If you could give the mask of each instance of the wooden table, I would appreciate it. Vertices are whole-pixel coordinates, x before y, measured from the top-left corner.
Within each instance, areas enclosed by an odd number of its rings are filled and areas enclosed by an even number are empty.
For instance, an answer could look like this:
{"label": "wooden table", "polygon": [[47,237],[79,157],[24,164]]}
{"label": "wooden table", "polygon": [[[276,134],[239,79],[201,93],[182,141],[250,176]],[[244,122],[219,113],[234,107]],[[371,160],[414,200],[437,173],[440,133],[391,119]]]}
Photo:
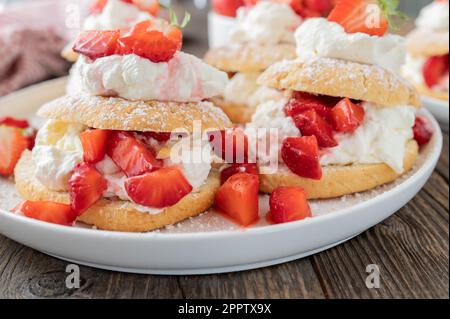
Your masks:
{"label": "wooden table", "polygon": [[[313,256],[281,265],[257,270],[218,275],[196,276],[151,276],[109,272],[81,266],[81,289],[70,290],[65,287],[67,263],[45,255],[0,236],[0,298],[45,298],[50,297],[97,298],[449,298],[449,135],[445,134],[444,149],[436,170],[421,192],[395,215],[353,239],[339,246]],[[192,24],[185,49],[201,56],[206,48],[205,40],[204,15],[195,17],[196,23]],[[380,289],[370,289],[366,288],[366,267],[370,264],[377,264],[380,268]]]}

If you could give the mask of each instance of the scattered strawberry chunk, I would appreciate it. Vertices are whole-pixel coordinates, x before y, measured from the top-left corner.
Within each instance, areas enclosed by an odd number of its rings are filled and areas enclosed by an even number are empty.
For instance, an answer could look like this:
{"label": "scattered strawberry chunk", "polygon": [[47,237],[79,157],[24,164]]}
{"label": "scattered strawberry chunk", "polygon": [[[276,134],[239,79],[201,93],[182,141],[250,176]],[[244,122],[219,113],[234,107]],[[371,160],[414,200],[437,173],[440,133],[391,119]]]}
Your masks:
{"label": "scattered strawberry chunk", "polygon": [[171,133],[169,132],[143,132],[142,135],[148,138],[151,138],[161,143],[164,143],[170,140],[171,136]]}
{"label": "scattered strawberry chunk", "polygon": [[28,150],[33,150],[34,146],[35,146],[35,142],[37,134],[37,130],[35,129],[29,129],[27,130],[31,130],[25,135],[27,140],[27,145]]}
{"label": "scattered strawberry chunk", "polygon": [[147,173],[149,173],[162,167],[161,161],[157,160],[153,151],[136,138],[133,134],[128,132],[114,131],[112,133],[108,143],[107,154],[124,173],[129,177],[140,175]]}
{"label": "scattered strawberry chunk", "polygon": [[344,98],[333,108],[331,112],[332,116],[332,122],[335,130],[339,132],[350,133],[354,132],[364,121],[365,113],[364,109],[361,105],[353,103],[349,98]]}
{"label": "scattered strawberry chunk", "polygon": [[429,142],[433,135],[433,131],[430,126],[428,122],[425,118],[420,116],[416,116],[415,121],[414,127],[413,128],[414,138],[419,145],[420,146],[427,144]]}
{"label": "scattered strawberry chunk", "polygon": [[107,148],[107,143],[109,138],[112,132],[108,130],[94,129],[83,131],[80,135],[81,142],[83,147],[84,155],[84,161],[88,163],[94,164],[100,161],[105,157]]}
{"label": "scattered strawberry chunk", "polygon": [[147,207],[160,208],[171,206],[179,202],[184,197],[191,192],[193,188],[181,172],[179,168],[175,167],[165,167],[156,171],[139,176],[129,178],[125,182],[125,188],[130,198],[136,203]]}
{"label": "scattered strawberry chunk", "polygon": [[253,163],[243,163],[241,164],[232,164],[228,167],[222,170],[221,173],[221,184],[223,184],[232,176],[239,173],[246,173],[254,175],[259,176],[259,170],[257,164]]}
{"label": "scattered strawberry chunk", "polygon": [[214,132],[209,133],[210,141],[211,144],[215,153],[229,163],[248,163],[248,138],[243,129],[239,127],[234,128],[225,130],[226,131]]}
{"label": "scattered strawberry chunk", "polygon": [[148,12],[149,14],[153,16],[157,16],[159,12],[160,8],[160,4],[158,0],[127,0],[126,2],[132,3],[136,6],[142,11]]}
{"label": "scattered strawberry chunk", "polygon": [[258,204],[259,179],[256,175],[245,173],[239,173],[232,176],[221,186],[216,195],[216,207],[222,212],[244,227],[254,223],[259,219],[258,210]]}
{"label": "scattered strawberry chunk", "polygon": [[218,14],[225,16],[232,17],[236,17],[237,10],[241,7],[244,6],[244,0],[212,0],[212,2],[213,10]]}
{"label": "scattered strawberry chunk", "polygon": [[99,172],[90,164],[84,163],[80,163],[75,168],[69,181],[69,191],[71,202],[71,206],[74,212],[81,214],[84,212],[100,199],[107,188],[107,182]]}
{"label": "scattered strawberry chunk", "polygon": [[112,55],[116,53],[118,46],[117,42],[120,36],[120,31],[107,31],[88,30],[80,32],[77,38],[74,45],[73,50],[78,53],[83,55],[93,60],[98,58]]}
{"label": "scattered strawberry chunk", "polygon": [[53,202],[45,201],[22,201],[14,210],[14,211],[23,213],[27,217],[50,223],[68,226],[71,226],[76,219],[77,215],[72,209],[70,205],[67,205]]}
{"label": "scattered strawberry chunk", "polygon": [[328,121],[331,117],[331,106],[334,106],[337,102],[330,105],[330,102],[333,103],[334,98],[330,97],[322,96],[317,96],[312,94],[301,92],[294,92],[292,99],[286,104],[285,109],[285,114],[289,116],[294,117],[300,113],[309,110],[314,110],[321,116]]}
{"label": "scattered strawberry chunk", "polygon": [[425,83],[430,88],[432,88],[440,82],[443,76],[448,75],[449,69],[449,54],[441,56],[434,56],[427,59],[423,67],[422,71]]}
{"label": "scattered strawberry chunk", "polygon": [[333,136],[333,130],[331,126],[323,117],[318,114],[315,110],[311,109],[298,114],[293,118],[294,122],[300,131],[303,136],[316,136],[319,147],[334,147],[338,145],[336,141]]}
{"label": "scattered strawberry chunk", "polygon": [[4,175],[8,176],[14,174],[14,169],[22,154],[24,150],[28,148],[29,144],[27,137],[23,135],[22,129],[14,127],[4,126],[0,126],[0,175]]}
{"label": "scattered strawberry chunk", "polygon": [[[387,31],[389,27],[388,21],[385,15],[378,5],[377,0],[340,0],[328,16],[328,20],[339,24],[344,28],[347,33],[355,33],[359,32],[374,36],[383,36]],[[377,8],[378,12],[374,12],[373,8]],[[374,16],[377,13],[378,17]]]}
{"label": "scattered strawberry chunk", "polygon": [[319,149],[316,137],[314,136],[305,136],[301,137],[289,137],[284,140],[281,151],[282,158],[285,163],[292,172],[302,177],[313,179],[320,180],[322,176],[322,171],[319,160]]}
{"label": "scattered strawberry chunk", "polygon": [[25,129],[30,127],[29,122],[26,120],[19,119],[11,117],[1,117],[0,120],[0,125],[4,125],[6,126],[18,128]]}
{"label": "scattered strawberry chunk", "polygon": [[270,218],[275,223],[283,223],[296,221],[306,219],[304,218],[312,217],[311,210],[307,200],[307,195],[303,188],[297,187],[278,187],[270,196],[269,204],[270,206]]}

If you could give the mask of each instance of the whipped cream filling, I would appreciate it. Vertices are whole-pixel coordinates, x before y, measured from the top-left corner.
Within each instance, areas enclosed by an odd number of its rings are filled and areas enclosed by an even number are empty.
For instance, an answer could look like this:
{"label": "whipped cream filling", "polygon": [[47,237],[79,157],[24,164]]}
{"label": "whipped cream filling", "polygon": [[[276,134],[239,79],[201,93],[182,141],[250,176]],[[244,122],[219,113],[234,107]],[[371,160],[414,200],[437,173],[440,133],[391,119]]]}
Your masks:
{"label": "whipped cream filling", "polygon": [[83,24],[83,30],[104,30],[127,29],[139,22],[154,18],[149,13],[139,10],[135,5],[119,0],[109,0],[100,14],[91,15],[86,18]]}
{"label": "whipped cream filling", "polygon": [[132,100],[153,100],[183,102],[196,102],[222,94],[228,80],[227,74],[208,65],[201,60],[191,55],[179,51],[169,62],[154,63],[149,60],[133,54],[127,55],[114,55],[101,58],[91,61],[84,57],[79,58],[71,73],[77,81],[80,81],[80,85],[69,85],[69,94],[76,94],[83,92],[93,95],[110,96],[117,96]]}
{"label": "whipped cream filling", "polygon": [[263,102],[271,100],[279,100],[285,97],[279,90],[257,85],[257,80],[261,73],[237,73],[230,80],[224,91],[224,101],[235,104],[246,105],[250,107],[256,107]]}
{"label": "whipped cream filling", "polygon": [[[408,79],[414,84],[419,86],[423,86],[427,87],[423,75],[423,69],[425,64],[427,60],[427,57],[419,56],[414,56],[410,54],[407,54],[405,63],[402,68],[403,76]],[[449,92],[449,73],[443,76],[441,80],[436,85],[431,88],[433,91],[440,92]]]}
{"label": "whipped cream filling", "polygon": [[297,55],[300,60],[306,60],[315,57],[325,57],[373,65],[377,65],[399,75],[400,74],[406,52],[406,43],[403,37],[396,35],[387,34],[381,37],[377,36],[373,36],[363,33],[356,33],[350,34],[346,33],[343,27],[336,23],[330,22],[323,18],[313,18],[307,20],[299,27],[295,33],[297,48]]}
{"label": "whipped cream filling", "polygon": [[302,20],[293,10],[290,6],[286,4],[267,1],[263,1],[257,3],[254,7],[250,8],[243,7],[238,10],[237,17],[238,24],[234,30],[230,33],[229,38],[232,43],[244,43],[249,42],[254,43],[267,44],[271,45],[281,43],[295,43],[294,34],[295,29],[299,26]]}
{"label": "whipped cream filling", "polygon": [[449,31],[449,1],[434,1],[423,8],[415,22],[417,27],[427,29],[431,29],[437,31]]}

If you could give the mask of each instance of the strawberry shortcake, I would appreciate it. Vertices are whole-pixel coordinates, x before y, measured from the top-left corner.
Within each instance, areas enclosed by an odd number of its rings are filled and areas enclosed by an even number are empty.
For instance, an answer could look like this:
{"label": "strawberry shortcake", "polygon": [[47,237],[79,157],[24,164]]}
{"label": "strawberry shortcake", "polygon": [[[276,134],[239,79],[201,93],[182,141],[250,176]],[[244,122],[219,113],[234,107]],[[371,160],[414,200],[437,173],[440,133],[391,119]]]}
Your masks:
{"label": "strawberry shortcake", "polygon": [[256,81],[261,72],[274,63],[286,59],[291,59],[295,57],[295,45],[294,32],[303,19],[295,12],[289,4],[272,1],[259,1],[256,5],[248,7],[241,7],[238,11],[236,28],[230,32],[228,45],[211,49],[205,56],[206,62],[228,73],[231,79],[222,96],[214,99],[214,103],[222,108],[233,122],[242,124],[249,121],[257,106],[262,102],[268,100],[278,100],[284,96],[275,90],[262,86],[257,85]]}
{"label": "strawberry shortcake", "polygon": [[213,204],[215,192],[220,187],[220,178],[213,168],[214,156],[206,132],[223,130],[231,126],[231,122],[222,111],[206,100],[220,94],[228,81],[227,74],[217,70],[191,55],[181,52],[181,30],[162,20],[153,20],[138,23],[130,32],[112,31],[82,31],[75,43],[73,50],[81,55],[75,67],[81,90],[76,94],[63,96],[43,106],[37,114],[49,120],[38,132],[34,149],[24,153],[15,170],[17,190],[26,200],[17,207],[16,212],[41,220],[66,225],[79,221],[105,230],[143,232],[173,224],[206,211]]}
{"label": "strawberry shortcake", "polygon": [[443,100],[448,101],[449,97],[449,0],[437,0],[422,9],[419,16],[416,21],[417,28],[408,35],[407,40],[407,50],[408,52],[406,62],[403,68],[403,75],[414,84],[421,94]]}
{"label": "strawberry shortcake", "polygon": [[259,79],[259,84],[289,92],[289,98],[277,101],[269,101],[259,106],[247,128],[249,132],[253,128],[271,129],[269,136],[258,137],[258,160],[261,171],[260,190],[269,193],[282,186],[298,186],[303,188],[310,198],[330,198],[368,190],[392,181],[410,170],[416,161],[420,144],[426,143],[431,137],[425,119],[417,118],[414,111],[420,107],[418,94],[400,75],[400,67],[403,61],[406,46],[403,37],[387,34],[388,24],[387,18],[374,1],[356,0],[341,0],[327,18],[314,18],[306,21],[296,30],[297,59],[276,64],[263,73]]}

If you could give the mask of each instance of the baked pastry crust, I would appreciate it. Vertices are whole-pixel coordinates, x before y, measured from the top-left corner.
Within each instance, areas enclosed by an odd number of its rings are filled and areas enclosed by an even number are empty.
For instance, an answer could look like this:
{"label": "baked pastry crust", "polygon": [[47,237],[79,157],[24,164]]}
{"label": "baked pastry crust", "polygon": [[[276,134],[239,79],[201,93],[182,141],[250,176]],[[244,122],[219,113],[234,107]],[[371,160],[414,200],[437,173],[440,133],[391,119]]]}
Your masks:
{"label": "baked pastry crust", "polygon": [[290,44],[267,45],[251,43],[246,43],[246,44],[221,47],[212,49],[205,55],[204,60],[207,63],[225,72],[259,72],[263,71],[273,64],[280,61],[285,60],[295,59],[296,55],[295,45]]}
{"label": "baked pastry crust", "polygon": [[419,93],[422,95],[449,102],[449,92],[444,92],[434,91],[430,89],[425,85],[418,85],[416,84],[415,86]]}
{"label": "baked pastry crust", "polygon": [[[281,186],[296,186],[304,188],[310,199],[320,199],[333,198],[364,191],[372,189],[376,187],[393,181],[403,174],[397,173],[385,164],[357,164],[345,166],[329,166],[323,167],[323,175],[320,181],[300,177],[290,172],[286,172],[260,176],[260,191],[267,193],[271,193],[277,188]],[[407,144],[404,162],[404,173],[410,171],[416,162],[418,154],[418,145],[413,139]]]}
{"label": "baked pastry crust", "polygon": [[419,108],[421,104],[418,93],[407,81],[380,67],[364,64],[335,59],[323,58],[313,58],[307,61],[291,60],[293,61],[283,61],[272,66],[263,73],[258,80],[258,84],[267,86],[282,90],[292,90],[339,97],[347,97],[358,100],[370,102],[383,106],[411,105]]}
{"label": "baked pastry crust", "polygon": [[242,104],[236,104],[225,101],[222,97],[217,97],[210,100],[217,106],[220,107],[233,123],[238,124],[245,124],[251,121],[252,116],[256,110],[256,108]]}
{"label": "baked pastry crust", "polygon": [[135,131],[171,132],[181,130],[192,132],[194,121],[201,121],[203,131],[218,130],[225,130],[233,125],[221,109],[209,102],[187,103],[151,101],[133,101],[120,98],[81,95],[75,96],[66,95],[46,104],[38,111],[38,115],[42,117],[72,123],[79,123],[93,128],[114,130]]}
{"label": "baked pastry crust", "polygon": [[[78,218],[77,220],[104,230],[131,232],[145,232],[157,229],[168,225],[172,225],[190,217],[196,216],[206,211],[213,205],[215,194],[220,186],[220,180],[217,172],[212,172],[206,182],[197,190],[190,193],[174,205],[165,209],[159,214],[142,213],[136,204],[118,199],[101,199]],[[58,192],[50,190],[40,183],[35,176],[35,166],[32,160],[31,151],[25,151],[15,169],[16,188],[20,195],[27,200],[40,201],[50,201],[67,204],[70,204],[69,194],[65,192]]]}
{"label": "baked pastry crust", "polygon": [[450,50],[449,45],[449,31],[444,31],[440,32],[436,31],[420,29],[416,29],[409,34],[407,38],[407,50],[411,55],[416,56],[423,56],[427,57],[434,56],[438,56],[448,54]]}

